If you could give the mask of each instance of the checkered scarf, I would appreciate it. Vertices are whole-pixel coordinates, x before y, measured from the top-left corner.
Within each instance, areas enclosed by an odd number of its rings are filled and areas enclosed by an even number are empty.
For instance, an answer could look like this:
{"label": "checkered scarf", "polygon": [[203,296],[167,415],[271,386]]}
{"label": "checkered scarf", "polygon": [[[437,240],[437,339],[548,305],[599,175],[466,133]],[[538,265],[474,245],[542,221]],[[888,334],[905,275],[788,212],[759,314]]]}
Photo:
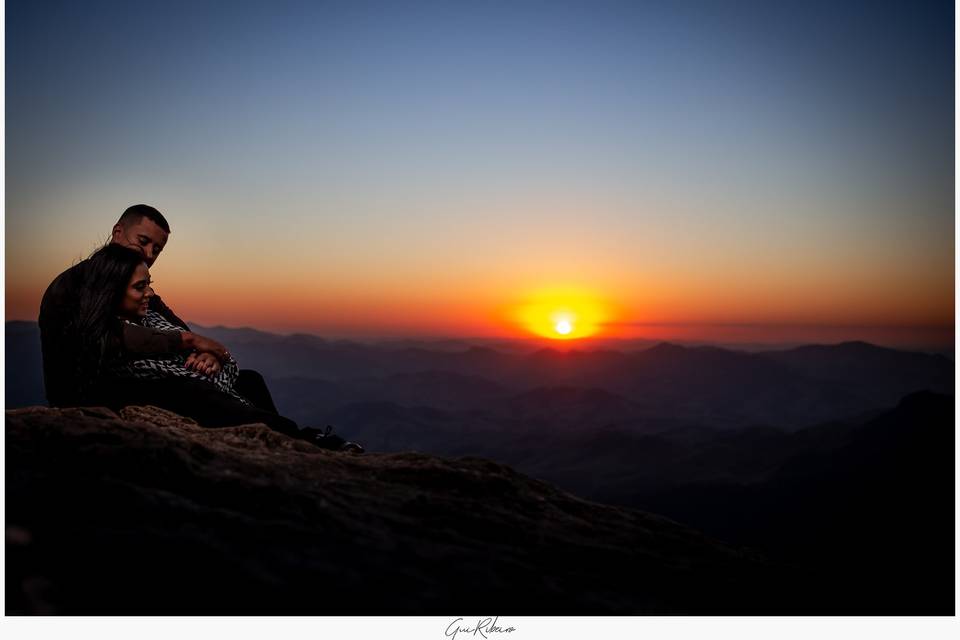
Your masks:
{"label": "checkered scarf", "polygon": [[[250,405],[250,402],[233,390],[239,374],[239,367],[230,355],[216,376],[210,377],[185,368],[186,356],[178,353],[146,358],[127,360],[114,364],[111,368],[111,373],[119,377],[145,379],[159,379],[171,377],[188,377],[210,382],[218,389],[246,405]],[[172,324],[158,313],[148,310],[142,321],[142,326],[160,330],[182,330],[182,328]]]}

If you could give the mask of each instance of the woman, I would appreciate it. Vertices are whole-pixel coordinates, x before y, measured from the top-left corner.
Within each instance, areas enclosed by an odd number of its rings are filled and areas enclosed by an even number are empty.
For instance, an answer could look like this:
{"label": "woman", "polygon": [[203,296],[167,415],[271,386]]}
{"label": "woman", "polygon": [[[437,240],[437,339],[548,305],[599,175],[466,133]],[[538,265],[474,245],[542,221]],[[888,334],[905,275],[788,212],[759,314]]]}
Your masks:
{"label": "woman", "polygon": [[[236,362],[229,354],[219,370],[205,360],[196,365],[197,359],[190,359],[178,354],[164,358],[148,358],[113,361],[108,372],[116,377],[127,378],[152,379],[170,377],[187,377],[199,380],[208,380],[220,391],[230,396],[238,402],[250,406],[250,402],[234,390],[240,372]],[[153,294],[149,270],[143,261],[135,266],[117,316],[125,322],[136,324],[160,330],[182,330],[183,328],[170,323],[160,314],[149,310],[149,302]]]}
{"label": "woman", "polygon": [[149,271],[140,252],[115,244],[109,244],[92,254],[90,274],[81,292],[74,328],[80,343],[77,360],[80,373],[77,379],[96,382],[80,392],[101,399],[101,403],[115,408],[133,404],[153,404],[192,418],[204,426],[215,427],[261,423],[292,437],[306,439],[323,448],[361,453],[363,448],[325,430],[301,429],[295,422],[276,413],[256,407],[236,389],[239,369],[231,355],[218,367],[215,358],[202,354],[170,354],[147,358],[130,359],[108,348],[109,325],[118,319],[160,330],[181,329],[148,308],[153,294]]}

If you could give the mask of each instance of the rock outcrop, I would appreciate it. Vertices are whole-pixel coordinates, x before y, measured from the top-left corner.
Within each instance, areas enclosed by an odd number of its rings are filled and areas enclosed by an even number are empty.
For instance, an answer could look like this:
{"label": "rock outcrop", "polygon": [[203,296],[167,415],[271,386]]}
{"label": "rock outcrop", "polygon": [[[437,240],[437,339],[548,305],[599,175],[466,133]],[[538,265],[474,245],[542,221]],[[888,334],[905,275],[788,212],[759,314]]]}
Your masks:
{"label": "rock outcrop", "polygon": [[206,430],[190,420],[154,407],[128,407],[119,415],[102,408],[53,409],[34,407],[6,412],[6,608],[9,613],[106,614],[166,614],[441,615],[466,612],[537,615],[785,613],[770,586],[783,572],[747,550],[731,548],[668,519],[636,510],[588,502],[482,458],[447,459],[413,453],[354,456],[321,450],[258,425]]}

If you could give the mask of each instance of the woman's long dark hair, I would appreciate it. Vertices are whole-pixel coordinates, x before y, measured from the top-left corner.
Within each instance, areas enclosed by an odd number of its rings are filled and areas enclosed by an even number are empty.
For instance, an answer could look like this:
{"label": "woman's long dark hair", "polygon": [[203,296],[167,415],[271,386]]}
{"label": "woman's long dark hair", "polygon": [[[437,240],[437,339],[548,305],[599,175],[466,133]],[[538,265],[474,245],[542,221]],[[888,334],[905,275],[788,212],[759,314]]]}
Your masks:
{"label": "woman's long dark hair", "polygon": [[81,395],[100,378],[105,362],[112,357],[110,336],[119,321],[117,317],[131,278],[137,266],[144,262],[144,256],[138,251],[118,244],[108,244],[93,253],[86,262],[78,289],[78,305],[71,318],[73,326],[68,328],[76,337],[78,347],[76,380],[81,387],[77,390]]}

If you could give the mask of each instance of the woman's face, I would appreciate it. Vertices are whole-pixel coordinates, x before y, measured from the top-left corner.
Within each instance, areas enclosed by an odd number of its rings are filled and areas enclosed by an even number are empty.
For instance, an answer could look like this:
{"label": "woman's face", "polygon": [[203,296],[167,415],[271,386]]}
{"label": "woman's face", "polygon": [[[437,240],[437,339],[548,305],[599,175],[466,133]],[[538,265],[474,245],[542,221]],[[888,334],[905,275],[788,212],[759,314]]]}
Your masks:
{"label": "woman's face", "polygon": [[121,306],[120,315],[126,318],[133,319],[144,317],[147,312],[148,304],[154,293],[150,285],[150,275],[146,264],[140,263],[136,268],[127,287],[125,296]]}

